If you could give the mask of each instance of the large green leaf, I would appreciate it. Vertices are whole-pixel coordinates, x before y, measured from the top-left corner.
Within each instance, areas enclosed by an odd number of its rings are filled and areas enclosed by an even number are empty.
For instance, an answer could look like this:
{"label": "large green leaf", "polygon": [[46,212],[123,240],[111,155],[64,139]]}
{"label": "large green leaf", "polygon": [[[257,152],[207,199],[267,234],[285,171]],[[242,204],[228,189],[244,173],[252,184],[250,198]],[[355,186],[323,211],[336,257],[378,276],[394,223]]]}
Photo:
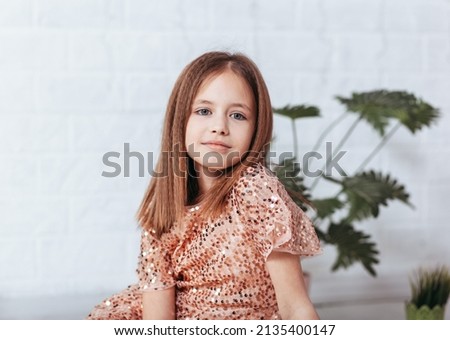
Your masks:
{"label": "large green leaf", "polygon": [[338,198],[329,198],[325,199],[316,199],[311,201],[314,207],[316,208],[317,212],[317,216],[322,219],[328,216],[330,216],[337,210],[341,209],[344,205],[343,201],[342,203]]}
{"label": "large green leaf", "polygon": [[332,266],[332,270],[335,271],[340,268],[346,268],[359,261],[372,276],[376,276],[376,272],[374,268],[375,264],[379,263],[379,260],[377,259],[378,251],[375,244],[369,240],[370,236],[355,230],[353,226],[343,221],[339,223],[331,223],[327,235],[329,243],[334,244],[337,248],[338,254],[336,260]]}
{"label": "large green leaf", "polygon": [[348,177],[341,181],[343,192],[347,197],[348,202],[350,206],[349,212],[346,220],[349,222],[356,220],[361,220],[371,216],[378,217],[380,205],[387,205],[388,200],[399,200],[411,206],[409,200],[409,194],[405,191],[405,187],[399,183],[389,175],[384,175],[379,172],[371,171],[361,173],[351,177]]}
{"label": "large green leaf", "polygon": [[351,98],[337,96],[336,99],[346,106],[347,111],[352,112],[359,113],[360,117],[368,122],[383,136],[390,119],[397,119],[413,133],[419,130],[425,126],[430,126],[439,116],[439,110],[433,107],[421,99],[410,93],[402,91],[375,90],[375,91],[356,93],[352,93]]}
{"label": "large green leaf", "polygon": [[293,119],[309,117],[316,117],[320,116],[320,112],[318,108],[314,106],[298,105],[292,106],[288,105],[282,108],[274,108],[272,109],[274,113],[282,115],[290,118]]}
{"label": "large green leaf", "polygon": [[440,115],[440,111],[429,104],[418,99],[417,100],[416,105],[407,111],[396,111],[397,117],[401,123],[407,127],[413,134],[421,129],[426,126],[429,126],[438,119]]}

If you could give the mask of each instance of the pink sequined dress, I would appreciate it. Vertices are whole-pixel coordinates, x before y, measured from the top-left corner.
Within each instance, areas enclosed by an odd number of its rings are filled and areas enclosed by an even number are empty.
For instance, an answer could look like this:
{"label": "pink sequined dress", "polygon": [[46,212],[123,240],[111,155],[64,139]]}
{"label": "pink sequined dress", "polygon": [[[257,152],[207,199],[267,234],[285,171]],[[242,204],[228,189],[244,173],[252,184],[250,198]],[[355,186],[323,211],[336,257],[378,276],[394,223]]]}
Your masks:
{"label": "pink sequined dress", "polygon": [[163,235],[159,240],[154,237],[152,232],[143,231],[142,235],[138,269],[139,282],[105,300],[94,308],[87,319],[142,319],[142,292],[149,290],[160,290],[176,286],[176,319],[280,319],[273,285],[266,267],[266,259],[272,251],[279,251],[306,256],[317,254],[320,250],[320,244],[311,222],[305,214],[291,199],[278,179],[261,165],[247,168],[230,193],[225,213],[221,218],[205,220],[200,216],[198,207],[187,208],[184,224],[180,227],[174,226],[170,232]]}

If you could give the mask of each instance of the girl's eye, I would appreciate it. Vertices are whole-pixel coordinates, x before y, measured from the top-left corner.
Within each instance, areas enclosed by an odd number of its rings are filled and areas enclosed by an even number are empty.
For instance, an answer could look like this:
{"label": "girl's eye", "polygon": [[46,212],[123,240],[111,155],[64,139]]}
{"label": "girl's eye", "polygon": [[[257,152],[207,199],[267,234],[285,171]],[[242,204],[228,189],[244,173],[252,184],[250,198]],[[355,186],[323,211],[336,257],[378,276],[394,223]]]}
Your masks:
{"label": "girl's eye", "polygon": [[198,115],[205,116],[210,114],[211,112],[210,110],[206,109],[200,109],[196,111],[195,111]]}
{"label": "girl's eye", "polygon": [[239,120],[246,120],[246,118],[243,114],[236,112],[237,113],[232,113],[231,116],[236,119]]}

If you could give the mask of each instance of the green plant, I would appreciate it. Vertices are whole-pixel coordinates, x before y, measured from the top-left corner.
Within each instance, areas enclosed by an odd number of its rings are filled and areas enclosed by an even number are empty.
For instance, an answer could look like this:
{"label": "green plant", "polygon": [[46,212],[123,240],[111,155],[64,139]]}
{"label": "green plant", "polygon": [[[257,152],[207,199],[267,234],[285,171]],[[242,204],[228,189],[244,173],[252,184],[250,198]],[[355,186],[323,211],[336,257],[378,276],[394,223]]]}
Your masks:
{"label": "green plant", "polygon": [[[313,204],[312,219],[319,237],[324,243],[337,247],[337,257],[332,266],[333,271],[342,268],[346,268],[358,262],[372,275],[377,275],[374,266],[379,262],[377,247],[368,234],[357,230],[355,225],[366,219],[378,217],[381,206],[387,206],[389,201],[398,200],[412,207],[405,187],[389,174],[385,174],[375,170],[364,170],[373,158],[402,126],[413,134],[435,122],[439,116],[439,110],[410,93],[399,91],[376,90],[369,92],[353,93],[351,98],[335,97],[346,108],[345,112],[323,130],[312,150],[317,151],[324,142],[329,133],[346,118],[352,115],[356,115],[352,124],[334,148],[333,157],[338,153],[359,124],[366,122],[379,134],[380,140],[361,163],[354,174],[337,178],[330,175],[322,175],[315,178],[311,185],[306,185],[304,180],[305,176],[297,160],[299,145],[297,137],[296,120],[308,117],[321,117],[318,107],[304,105],[288,106],[273,109],[274,113],[291,118],[294,157],[286,158],[271,166],[296,203],[305,210],[312,209],[301,200],[300,193]],[[330,185],[337,187],[336,194],[320,199],[315,197],[314,190],[320,179],[326,179]]]}
{"label": "green plant", "polygon": [[423,306],[427,306],[431,309],[437,306],[443,307],[445,306],[450,294],[450,273],[447,267],[441,266],[431,270],[420,269],[416,272],[414,277],[410,280],[410,284],[412,292],[412,297],[410,303],[414,304],[418,308]]}

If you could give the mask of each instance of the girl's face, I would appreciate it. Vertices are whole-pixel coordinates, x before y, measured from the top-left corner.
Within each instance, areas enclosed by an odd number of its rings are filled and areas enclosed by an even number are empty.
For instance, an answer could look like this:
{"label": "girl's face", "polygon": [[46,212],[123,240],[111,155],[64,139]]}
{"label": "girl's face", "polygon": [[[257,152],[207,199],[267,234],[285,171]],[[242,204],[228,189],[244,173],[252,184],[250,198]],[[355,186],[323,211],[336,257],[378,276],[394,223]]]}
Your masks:
{"label": "girl's face", "polygon": [[188,154],[197,164],[210,170],[225,169],[238,163],[244,154],[249,149],[255,128],[256,117],[254,96],[251,89],[245,80],[230,70],[227,70],[219,74],[206,79],[203,83],[194,99],[192,108],[187,123],[185,142]]}

